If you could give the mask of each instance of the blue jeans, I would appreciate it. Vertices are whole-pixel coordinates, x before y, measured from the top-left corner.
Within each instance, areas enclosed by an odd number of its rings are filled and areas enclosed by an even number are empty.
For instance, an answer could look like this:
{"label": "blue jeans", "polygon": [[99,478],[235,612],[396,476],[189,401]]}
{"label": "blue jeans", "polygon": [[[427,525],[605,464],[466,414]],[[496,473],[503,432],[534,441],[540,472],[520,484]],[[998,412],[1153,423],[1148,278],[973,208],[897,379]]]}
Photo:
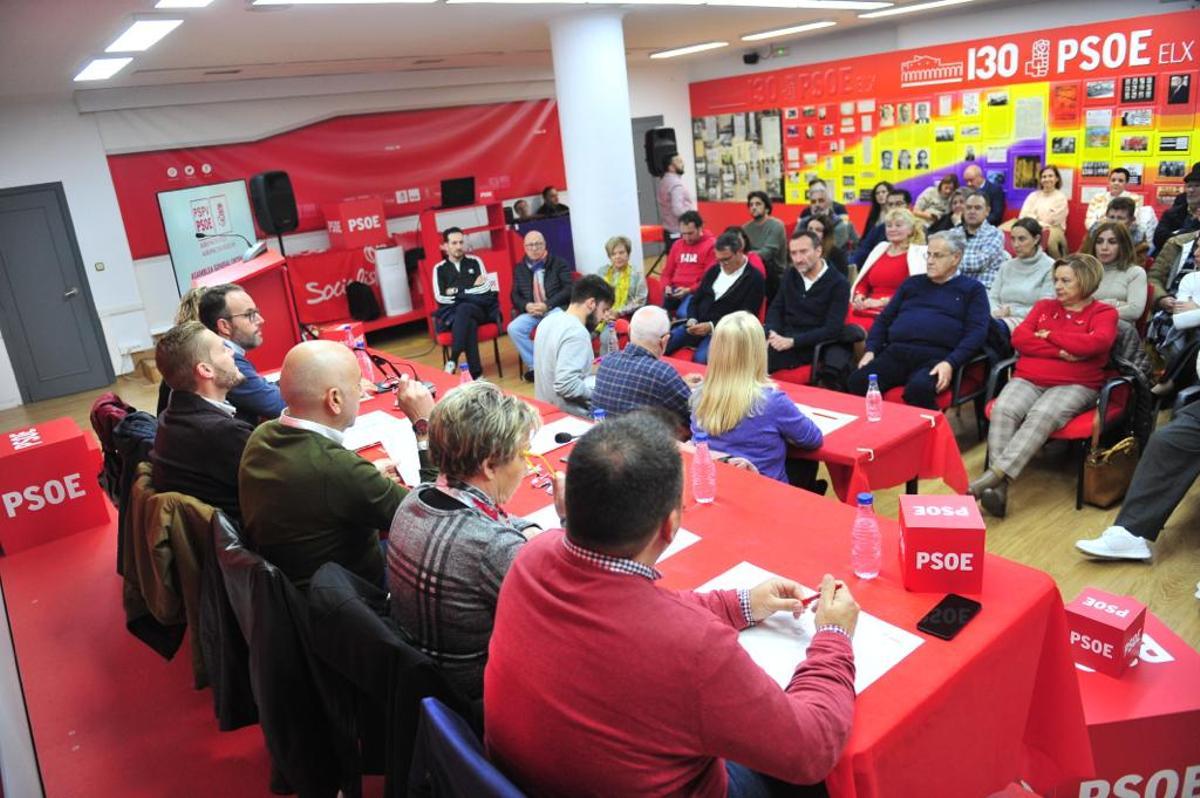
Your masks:
{"label": "blue jeans", "polygon": [[728,783],[727,798],[782,798],[787,795],[797,798],[826,798],[828,794],[823,782],[815,785],[805,786],[791,785],[752,770],[734,762],[725,760]]}
{"label": "blue jeans", "polygon": [[527,313],[523,313],[514,318],[507,327],[507,332],[517,350],[525,368],[532,369],[534,365],[534,342],[532,338],[535,329],[542,320],[552,313],[561,312],[561,308],[551,308],[545,316],[539,317]]}
{"label": "blue jeans", "polygon": [[669,355],[684,347],[693,347],[695,351],[693,362],[707,364],[708,350],[712,339],[712,335],[700,337],[688,334],[685,325],[681,325],[673,329],[664,354]]}

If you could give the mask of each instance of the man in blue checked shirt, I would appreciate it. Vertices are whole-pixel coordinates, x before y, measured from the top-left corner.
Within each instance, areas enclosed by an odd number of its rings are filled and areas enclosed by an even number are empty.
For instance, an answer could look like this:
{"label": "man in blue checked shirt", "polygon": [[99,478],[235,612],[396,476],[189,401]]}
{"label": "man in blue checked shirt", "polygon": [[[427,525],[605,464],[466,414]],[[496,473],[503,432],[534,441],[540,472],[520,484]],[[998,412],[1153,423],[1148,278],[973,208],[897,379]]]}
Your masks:
{"label": "man in blue checked shirt", "polygon": [[607,355],[600,364],[596,377],[592,406],[603,410],[611,417],[645,407],[662,407],[678,418],[685,427],[690,423],[689,402],[692,388],[703,380],[699,373],[682,377],[669,365],[660,360],[670,334],[670,320],[662,307],[647,305],[635,312],[630,322],[629,341],[624,350]]}
{"label": "man in blue checked shirt", "polygon": [[988,196],[981,190],[974,190],[966,197],[961,228],[966,238],[966,246],[959,269],[960,274],[977,279],[986,288],[990,287],[1000,267],[1010,257],[1004,248],[1004,237],[1000,230],[987,221],[990,207]]}

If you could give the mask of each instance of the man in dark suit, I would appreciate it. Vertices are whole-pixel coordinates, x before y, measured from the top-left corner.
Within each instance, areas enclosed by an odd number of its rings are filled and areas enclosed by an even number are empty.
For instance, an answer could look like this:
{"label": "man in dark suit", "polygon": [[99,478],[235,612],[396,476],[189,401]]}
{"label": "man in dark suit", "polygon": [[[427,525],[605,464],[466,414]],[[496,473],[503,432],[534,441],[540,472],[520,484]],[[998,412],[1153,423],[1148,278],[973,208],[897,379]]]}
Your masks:
{"label": "man in dark suit", "polygon": [[168,331],[156,345],[156,363],[171,391],[167,407],[159,417],[154,447],[151,453],[153,487],[158,492],[174,491],[191,496],[223,511],[232,518],[241,521],[238,494],[238,470],[244,447],[253,429],[250,424],[235,417],[235,408],[226,401],[228,392],[246,379],[235,365],[233,351],[225,346],[221,338],[198,322],[182,323]]}
{"label": "man in dark suit", "polygon": [[987,222],[993,226],[997,227],[1002,223],[1006,205],[1006,199],[1004,189],[995,183],[985,179],[984,172],[978,165],[973,164],[964,169],[963,178],[965,185],[985,193],[989,207]]}
{"label": "man in dark suit", "polygon": [[[802,231],[794,235],[789,243],[789,253],[793,267],[784,275],[779,292],[769,306],[764,327],[767,333],[769,373],[812,363],[815,346],[824,341],[836,340],[842,333],[849,304],[850,285],[841,274],[827,265],[823,257],[821,239],[811,232]],[[836,352],[831,349],[826,365],[840,373],[849,365],[849,351],[838,347]]]}
{"label": "man in dark suit", "polygon": [[525,257],[514,265],[511,298],[514,314],[507,331],[519,353],[525,369],[524,378],[533,380],[534,345],[532,336],[537,326],[547,314],[566,308],[571,296],[573,273],[569,264],[560,257],[548,253],[544,236],[540,232],[531,231],[524,238]]}

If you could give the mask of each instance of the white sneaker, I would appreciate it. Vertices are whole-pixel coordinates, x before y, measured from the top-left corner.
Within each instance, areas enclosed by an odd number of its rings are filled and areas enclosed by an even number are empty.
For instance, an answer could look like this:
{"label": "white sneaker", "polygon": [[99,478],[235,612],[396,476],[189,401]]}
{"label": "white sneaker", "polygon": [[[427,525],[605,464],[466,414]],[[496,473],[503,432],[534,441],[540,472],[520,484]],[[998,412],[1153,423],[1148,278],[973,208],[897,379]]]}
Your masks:
{"label": "white sneaker", "polygon": [[1196,591],[1195,596],[1198,599],[1200,599],[1200,582],[1198,582]]}
{"label": "white sneaker", "polygon": [[1134,535],[1121,526],[1111,526],[1095,539],[1077,541],[1075,545],[1081,551],[1093,557],[1105,559],[1149,561],[1153,556],[1146,539]]}
{"label": "white sneaker", "polygon": [[449,374],[456,374],[458,370],[457,362],[448,360],[444,365],[444,371]]}

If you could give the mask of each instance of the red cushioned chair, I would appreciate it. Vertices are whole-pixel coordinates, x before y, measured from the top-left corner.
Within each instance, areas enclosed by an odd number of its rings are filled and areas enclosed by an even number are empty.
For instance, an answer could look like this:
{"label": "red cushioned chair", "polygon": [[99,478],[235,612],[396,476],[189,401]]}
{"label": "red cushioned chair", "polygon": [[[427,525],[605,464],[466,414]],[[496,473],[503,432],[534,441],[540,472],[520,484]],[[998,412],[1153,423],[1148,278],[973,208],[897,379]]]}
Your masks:
{"label": "red cushioned chair", "polygon": [[819,375],[826,347],[837,344],[850,345],[865,340],[866,332],[860,327],[856,325],[845,325],[842,334],[837,338],[820,341],[814,346],[813,359],[811,364],[789,369],[781,369],[770,374],[771,378],[778,381],[801,385],[817,385],[817,376]]}
{"label": "red cushioned chair", "polygon": [[[983,406],[988,382],[988,356],[982,353],[975,356],[960,368],[954,370],[950,388],[937,393],[936,400],[938,410],[943,411],[973,402],[975,414],[977,433],[980,440],[984,439],[985,433],[984,410]],[[883,396],[886,401],[903,403],[904,386],[896,386],[886,391]]]}
{"label": "red cushioned chair", "polygon": [[[1083,488],[1084,466],[1091,447],[1095,421],[1101,419],[1101,437],[1128,425],[1133,398],[1133,380],[1111,371],[1106,383],[1102,386],[1096,407],[1079,414],[1062,428],[1051,435],[1049,439],[1067,441],[1078,451],[1077,472],[1076,509],[1081,509],[1083,505]],[[1010,376],[1018,357],[1014,356],[995,364],[989,377],[986,390],[984,414],[988,421],[1000,389]],[[985,455],[984,469],[988,467],[990,452]]]}
{"label": "red cushioned chair", "polygon": [[[489,270],[498,276],[498,308],[496,322],[479,325],[477,338],[480,344],[489,340],[493,343],[494,357],[499,377],[503,379],[503,372],[498,339],[506,324],[508,299],[511,290],[512,270],[511,263],[489,264]],[[453,339],[450,331],[438,331],[434,315],[436,304],[432,299],[433,269],[434,261],[428,257],[420,261],[419,273],[428,330],[435,344],[442,348],[443,360],[448,360],[450,355],[450,346]]]}
{"label": "red cushioned chair", "polygon": [[[693,362],[695,349],[691,347],[684,347],[672,354],[671,357],[689,362]],[[767,308],[767,303],[765,297],[761,304],[757,317],[760,323],[765,323],[765,316]]]}

